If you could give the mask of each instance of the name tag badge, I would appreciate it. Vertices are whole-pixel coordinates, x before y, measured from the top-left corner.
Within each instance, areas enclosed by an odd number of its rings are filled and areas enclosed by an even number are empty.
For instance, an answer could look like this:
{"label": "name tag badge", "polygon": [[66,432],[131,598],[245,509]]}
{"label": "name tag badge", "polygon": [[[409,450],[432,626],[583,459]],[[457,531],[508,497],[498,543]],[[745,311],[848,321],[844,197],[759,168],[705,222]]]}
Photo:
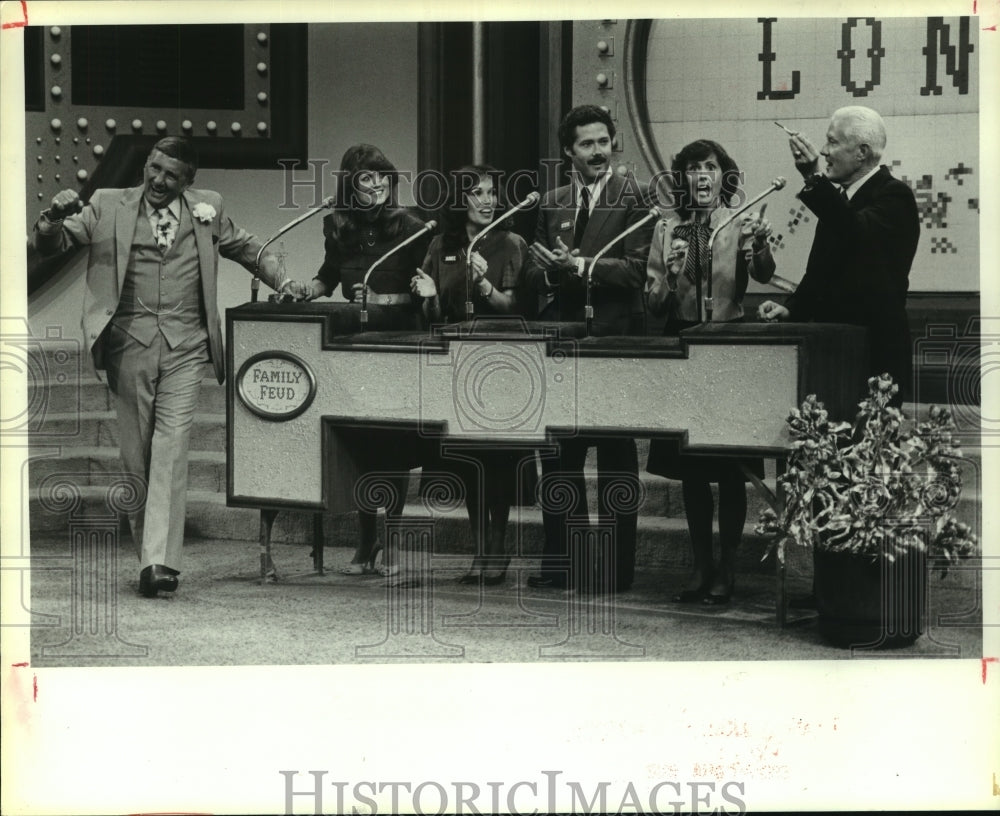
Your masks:
{"label": "name tag badge", "polygon": [[457,262],[457,255],[448,255],[443,258],[445,263],[453,263]]}
{"label": "name tag badge", "polygon": [[573,229],[573,221],[569,220],[565,220],[560,224],[559,231],[565,231]]}

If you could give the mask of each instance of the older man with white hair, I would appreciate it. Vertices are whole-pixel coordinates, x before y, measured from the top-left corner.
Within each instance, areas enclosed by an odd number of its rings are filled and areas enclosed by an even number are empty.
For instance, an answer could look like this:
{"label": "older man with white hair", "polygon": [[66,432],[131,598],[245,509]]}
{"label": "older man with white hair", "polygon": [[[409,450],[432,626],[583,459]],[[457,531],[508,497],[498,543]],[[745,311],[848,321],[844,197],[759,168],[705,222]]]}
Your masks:
{"label": "older man with white hair", "polygon": [[[919,239],[919,217],[914,194],[908,185],[894,177],[880,161],[886,142],[885,125],[880,115],[868,107],[848,106],[833,112],[823,147],[819,150],[801,133],[792,133],[789,142],[795,165],[806,181],[798,197],[819,218],[804,277],[794,294],[782,305],[768,300],[759,307],[759,316],[765,320],[839,322],[866,326],[869,330],[870,376],[888,372],[900,386],[899,402],[908,393],[912,372],[912,351],[905,305],[909,273]],[[825,158],[825,171],[819,172],[819,156]]]}

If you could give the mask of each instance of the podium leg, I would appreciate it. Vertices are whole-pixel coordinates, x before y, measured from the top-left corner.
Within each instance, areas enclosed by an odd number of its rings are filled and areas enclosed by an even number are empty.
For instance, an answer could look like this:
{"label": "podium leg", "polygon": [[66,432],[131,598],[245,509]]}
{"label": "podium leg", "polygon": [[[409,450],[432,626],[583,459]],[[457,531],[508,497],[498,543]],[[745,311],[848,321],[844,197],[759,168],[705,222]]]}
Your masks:
{"label": "podium leg", "polygon": [[324,575],[324,548],[325,542],[323,524],[323,517],[322,513],[313,513],[313,545],[312,556],[314,568],[319,575]]}
{"label": "podium leg", "polygon": [[260,582],[264,584],[277,582],[278,576],[271,555],[271,531],[278,511],[262,509],[260,519]]}

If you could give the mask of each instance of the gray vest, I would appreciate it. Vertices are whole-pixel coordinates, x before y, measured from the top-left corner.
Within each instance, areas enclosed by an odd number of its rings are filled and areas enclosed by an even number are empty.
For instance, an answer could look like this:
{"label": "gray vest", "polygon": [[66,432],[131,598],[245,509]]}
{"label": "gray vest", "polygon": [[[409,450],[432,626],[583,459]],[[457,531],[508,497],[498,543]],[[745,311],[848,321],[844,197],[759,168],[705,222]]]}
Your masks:
{"label": "gray vest", "polygon": [[180,222],[174,242],[165,253],[158,247],[148,218],[140,207],[118,308],[111,321],[148,347],[159,331],[172,349],[196,335],[207,340],[200,281],[200,266],[191,217],[187,207],[182,202]]}

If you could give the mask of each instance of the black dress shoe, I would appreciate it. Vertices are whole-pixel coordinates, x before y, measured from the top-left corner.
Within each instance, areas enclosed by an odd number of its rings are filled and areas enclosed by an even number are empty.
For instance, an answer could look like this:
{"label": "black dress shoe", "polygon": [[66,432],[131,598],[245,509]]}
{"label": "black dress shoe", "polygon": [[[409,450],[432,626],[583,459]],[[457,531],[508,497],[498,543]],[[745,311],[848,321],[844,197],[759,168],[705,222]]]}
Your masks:
{"label": "black dress shoe", "polygon": [[729,605],[731,598],[732,590],[730,590],[723,594],[706,593],[702,599],[702,604],[710,606],[720,606]]}
{"label": "black dress shoe", "polygon": [[151,565],[144,568],[140,573],[139,588],[140,593],[146,597],[156,597],[159,591],[172,592],[176,590],[178,585],[177,573],[169,568],[161,565]]}
{"label": "black dress shoe", "polygon": [[543,588],[566,589],[566,583],[563,578],[555,578],[543,575],[532,575],[527,578],[527,586],[534,588]]}

